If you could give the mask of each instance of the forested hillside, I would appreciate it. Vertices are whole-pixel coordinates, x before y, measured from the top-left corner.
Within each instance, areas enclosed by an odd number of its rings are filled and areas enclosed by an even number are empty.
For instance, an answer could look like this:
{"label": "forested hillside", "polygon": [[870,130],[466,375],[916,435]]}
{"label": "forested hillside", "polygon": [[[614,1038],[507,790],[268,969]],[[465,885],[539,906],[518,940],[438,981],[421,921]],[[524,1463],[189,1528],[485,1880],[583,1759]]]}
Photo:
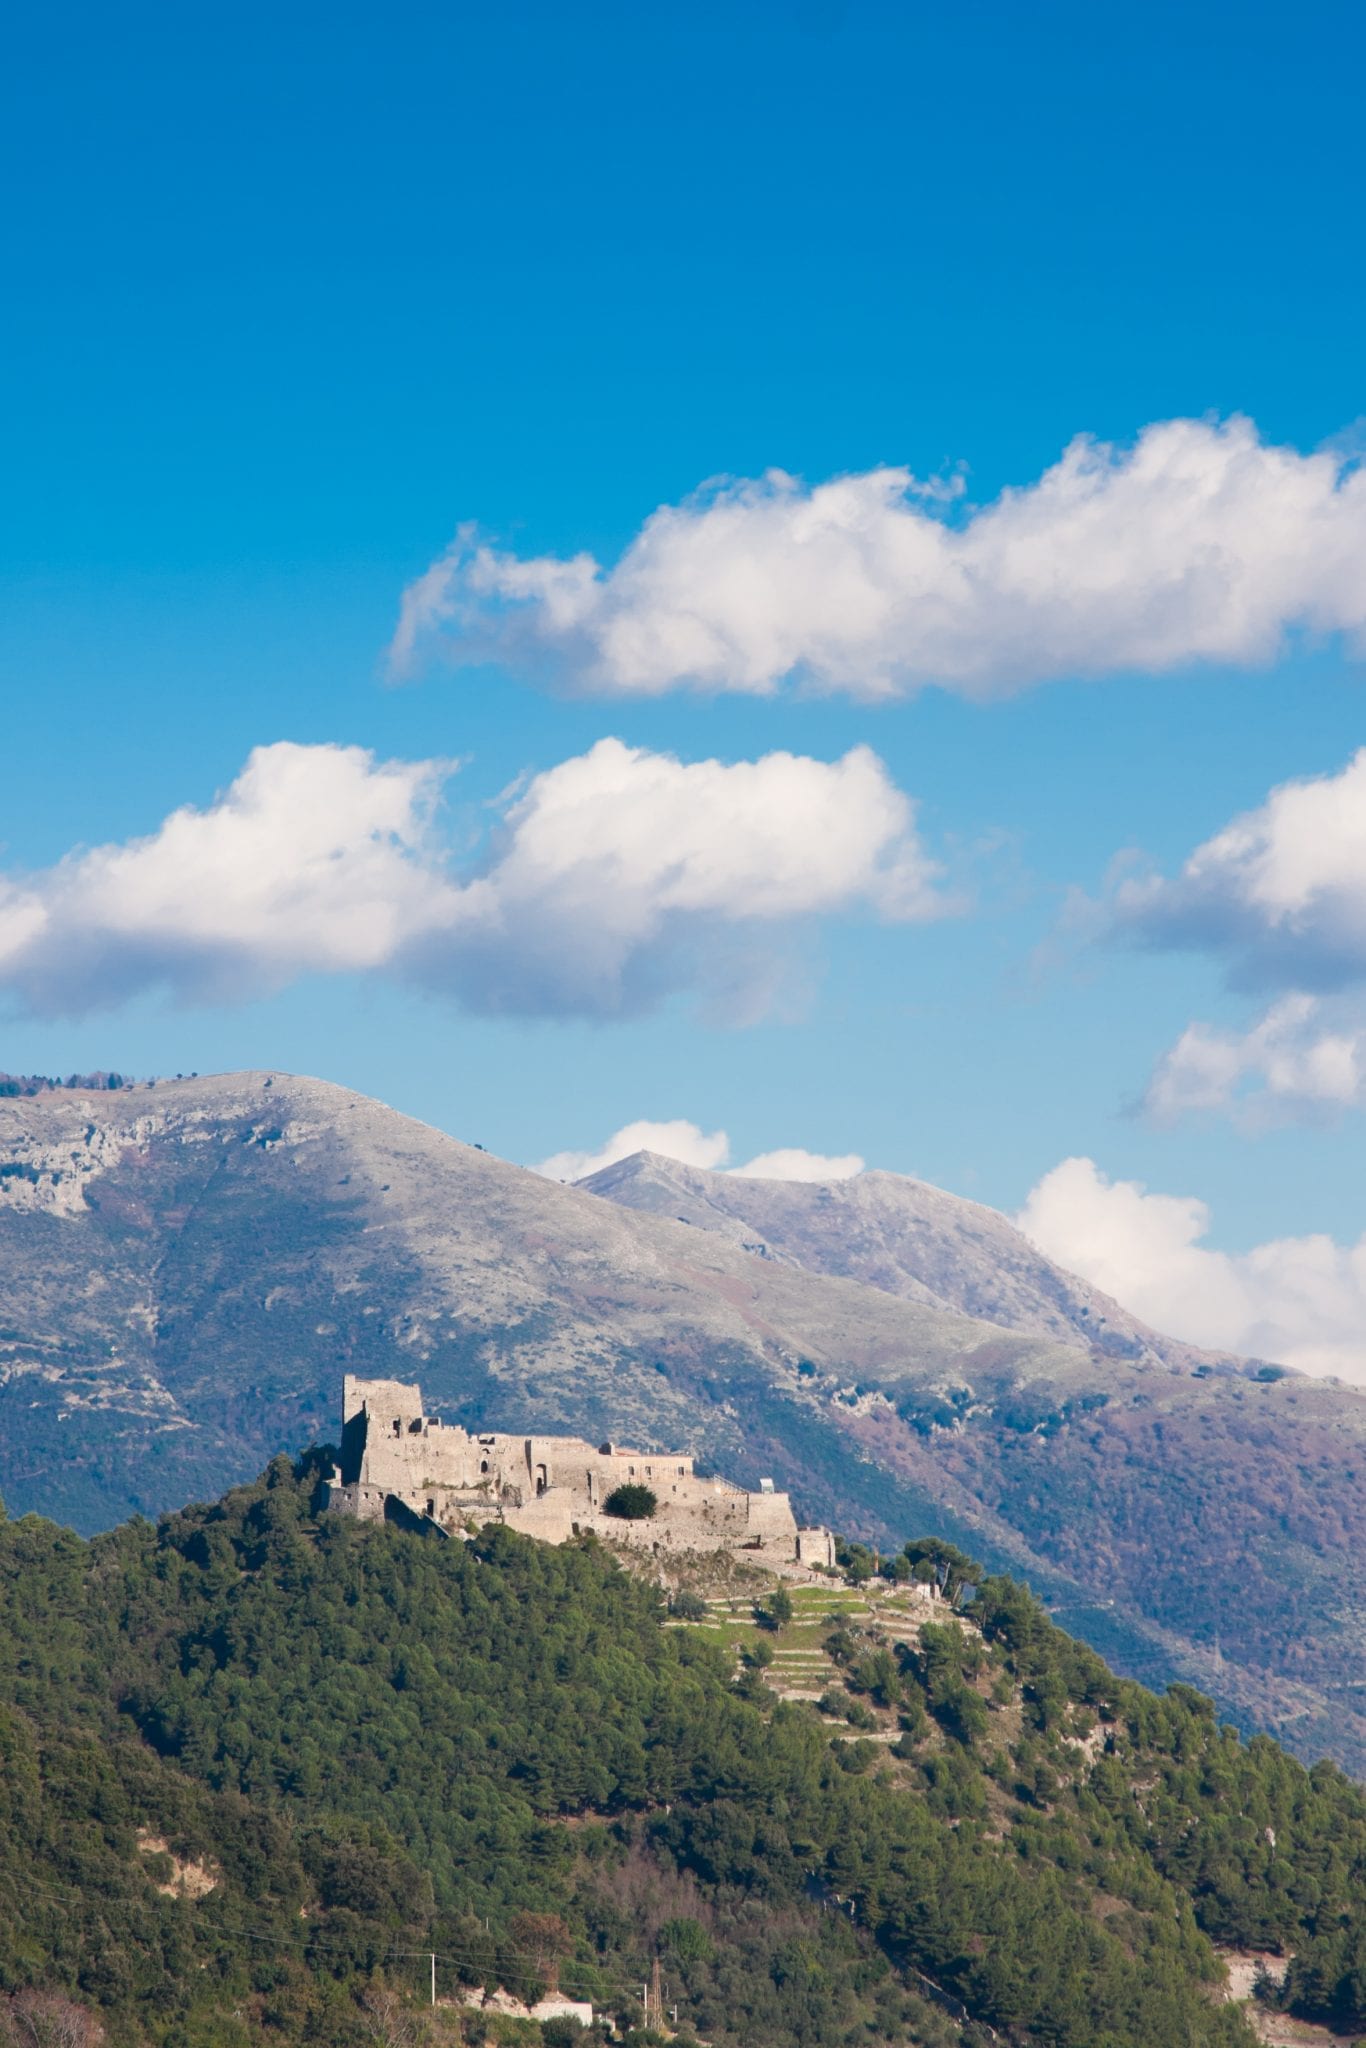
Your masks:
{"label": "forested hillside", "polygon": [[[340,1372],[419,1380],[434,1410],[469,1425],[687,1445],[712,1467],[752,1486],[765,1474],[795,1493],[808,1517],[886,1545],[924,1526],[950,1534],[996,1570],[1028,1579],[1054,1612],[1129,1676],[1157,1685],[1179,1676],[1212,1693],[1240,1727],[1272,1732],[1309,1762],[1324,1753],[1366,1778],[1366,1713],[1358,1684],[1366,1640],[1366,1396],[1324,1381],[1272,1376],[1077,1343],[1075,1288],[1065,1344],[867,1285],[768,1258],[722,1236],[549,1182],[344,1089],[281,1074],[251,1073],[0,1100],[0,1493],[93,1533],[137,1511],[153,1515],[245,1480],[275,1451],[334,1431]],[[953,1204],[933,1262],[941,1291],[960,1252],[977,1278],[996,1272],[995,1313],[1019,1312],[1008,1241],[976,1246]]]}
{"label": "forested hillside", "polygon": [[[842,1679],[819,1704],[779,1700],[757,1644],[739,1666],[710,1630],[669,1619],[659,1595],[590,1542],[557,1550],[492,1529],[470,1546],[314,1515],[318,1462],[276,1460],[258,1484],[154,1526],[138,1520],[89,1543],[32,1516],[0,1526],[0,1990],[66,1997],[100,2016],[114,2041],[208,2048],[374,2039],[384,1999],[423,1992],[433,1951],[443,2000],[479,1983],[526,1995],[549,1983],[638,2021],[640,1983],[659,1958],[685,2034],[722,2044],[946,2043],[999,2037],[1069,2048],[1232,2048],[1251,2039],[1239,2010],[1221,2001],[1216,1941],[1296,1951],[1287,1993],[1303,2011],[1362,2027],[1366,1799],[1330,1764],[1306,1771],[1263,1737],[1245,1745],[1187,1688],[1160,1699],[1114,1677],[1007,1580],[964,1583],[918,1636],[893,1643],[874,1624],[836,1623],[827,1650]],[[491,2021],[442,2006],[444,2039],[482,2039]]]}

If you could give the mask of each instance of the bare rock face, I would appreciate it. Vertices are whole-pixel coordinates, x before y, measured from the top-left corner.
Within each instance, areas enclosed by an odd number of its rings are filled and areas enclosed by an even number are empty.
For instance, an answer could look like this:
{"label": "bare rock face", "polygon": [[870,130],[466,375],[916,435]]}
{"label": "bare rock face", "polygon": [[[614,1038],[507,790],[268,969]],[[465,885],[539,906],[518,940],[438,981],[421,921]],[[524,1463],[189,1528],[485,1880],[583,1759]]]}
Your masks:
{"label": "bare rock face", "polygon": [[259,1073],[0,1101],[0,1487],[12,1513],[35,1508],[88,1530],[218,1493],[281,1450],[334,1439],[341,1374],[421,1382],[435,1410],[468,1427],[675,1445],[750,1488],[770,1474],[806,1520],[886,1543],[932,1529],[1030,1580],[1072,1628],[1137,1677],[1190,1677],[1244,1724],[1270,1727],[1307,1755],[1327,1749],[1366,1770],[1366,1713],[1353,1690],[1366,1644],[1366,1398],[1339,1386],[1208,1358],[1153,1334],[1039,1256],[1001,1217],[915,1184],[876,1174],[823,1190],[701,1176],[656,1160],[617,1170],[616,1199],[547,1182],[338,1086]]}
{"label": "bare rock face", "polygon": [[642,1213],[666,1216],[713,1232],[755,1254],[816,1273],[851,1279],[908,1301],[997,1323],[1013,1331],[1105,1355],[1185,1370],[1245,1370],[1246,1360],[1206,1351],[1156,1333],[1102,1291],[1055,1265],[1000,1213],[908,1177],[875,1170],[830,1183],[794,1183],[706,1171],[642,1151],[578,1183],[582,1188]]}

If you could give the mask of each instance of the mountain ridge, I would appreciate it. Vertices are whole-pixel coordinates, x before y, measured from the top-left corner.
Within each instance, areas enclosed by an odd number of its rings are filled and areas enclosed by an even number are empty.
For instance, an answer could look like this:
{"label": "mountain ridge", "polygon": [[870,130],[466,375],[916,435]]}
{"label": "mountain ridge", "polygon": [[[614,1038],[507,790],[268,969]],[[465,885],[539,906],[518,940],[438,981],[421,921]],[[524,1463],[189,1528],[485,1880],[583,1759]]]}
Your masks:
{"label": "mountain ridge", "polygon": [[341,1373],[421,1381],[428,1399],[472,1424],[671,1444],[750,1485],[771,1475],[812,1518],[880,1543],[929,1526],[1030,1582],[1113,1662],[1145,1681],[1191,1677],[1244,1726],[1274,1729],[1307,1756],[1328,1750],[1366,1773],[1366,1714],[1351,1704],[1366,1611],[1366,1399],[1318,1381],[1196,1372],[1022,1333],[748,1251],[714,1233],[547,1181],[336,1085],[259,1072],[0,1103],[0,1489],[16,1512],[36,1506],[87,1529],[218,1491],[256,1470],[278,1445],[335,1438]]}
{"label": "mountain ridge", "polygon": [[1202,1348],[1157,1332],[1113,1298],[1048,1258],[1000,1212],[908,1176],[874,1168],[834,1181],[786,1181],[698,1168],[657,1153],[641,1150],[574,1183],[620,1205],[712,1230],[754,1253],[832,1277],[848,1278],[907,1300],[969,1316],[1043,1339],[1184,1369],[1255,1370],[1267,1362]]}

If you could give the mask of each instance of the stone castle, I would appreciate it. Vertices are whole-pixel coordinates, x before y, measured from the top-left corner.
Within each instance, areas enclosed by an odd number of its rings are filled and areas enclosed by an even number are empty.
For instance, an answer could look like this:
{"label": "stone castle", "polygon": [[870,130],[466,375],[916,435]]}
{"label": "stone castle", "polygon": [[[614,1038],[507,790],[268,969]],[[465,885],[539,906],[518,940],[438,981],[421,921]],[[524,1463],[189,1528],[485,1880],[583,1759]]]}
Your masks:
{"label": "stone castle", "polygon": [[[765,1561],[832,1566],[834,1541],[827,1529],[799,1529],[788,1497],[766,1481],[756,1494],[721,1479],[697,1477],[690,1454],[639,1451],[567,1437],[472,1433],[426,1413],[419,1386],[345,1376],[341,1465],[329,1484],[329,1508],[368,1520],[414,1518],[451,1535],[491,1521],[556,1544],[587,1532],[649,1550],[758,1552]],[[656,1497],[654,1515],[632,1521],[605,1511],[618,1487],[644,1486]]]}

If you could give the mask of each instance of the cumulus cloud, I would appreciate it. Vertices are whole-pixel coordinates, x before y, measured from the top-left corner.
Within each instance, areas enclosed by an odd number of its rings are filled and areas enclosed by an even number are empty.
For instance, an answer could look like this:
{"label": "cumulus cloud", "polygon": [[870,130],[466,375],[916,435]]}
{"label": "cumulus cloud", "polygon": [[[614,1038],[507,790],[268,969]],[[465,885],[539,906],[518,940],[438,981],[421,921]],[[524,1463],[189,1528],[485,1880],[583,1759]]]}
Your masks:
{"label": "cumulus cloud", "polygon": [[548,1010],[600,1015],[636,1013],[682,987],[706,988],[741,1020],[769,1006],[775,990],[773,937],[796,922],[832,913],[862,911],[891,921],[930,919],[951,907],[936,887],[938,872],[916,833],[913,807],[872,752],[860,746],[832,764],[777,751],[750,763],[690,762],[607,741],[537,777],[510,807],[487,871],[462,889],[460,927],[417,948],[416,963],[432,985],[457,984],[465,1000],[492,1011]]}
{"label": "cumulus cloud", "polygon": [[1226,956],[1233,986],[1332,990],[1366,979],[1366,751],[1363,747],[1339,774],[1290,781],[1273,789],[1262,805],[1237,817],[1193,852],[1176,878],[1134,877],[1118,885],[1112,907],[1114,928],[1140,943],[1156,947],[1206,950]]}
{"label": "cumulus cloud", "polygon": [[215,1001],[276,988],[304,973],[362,971],[385,966],[422,931],[449,918],[454,895],[441,876],[433,826],[434,806],[449,763],[380,763],[359,747],[278,744],[256,749],[230,788],[205,809],[180,808],[149,836],[76,853],[38,875],[0,878],[0,985],[38,1014],[80,1013],[160,984],[189,999]]}
{"label": "cumulus cloud", "polygon": [[1322,1114],[1366,1102],[1366,1026],[1359,1019],[1332,1015],[1318,998],[1294,992],[1275,1003],[1245,1031],[1221,1031],[1194,1021],[1158,1062],[1145,1095],[1144,1107],[1157,1122],[1172,1123],[1193,1112],[1225,1113],[1253,1126],[1278,1118]]}
{"label": "cumulus cloud", "polygon": [[1088,1157],[1059,1163],[1031,1192],[1015,1222],[1049,1257],[1103,1289],[1155,1327],[1187,1341],[1366,1384],[1366,1236],[1350,1247],[1319,1234],[1270,1241],[1242,1254],[1218,1252],[1204,1243],[1210,1227],[1210,1210],[1198,1199],[1150,1192],[1139,1182],[1109,1180]]}
{"label": "cumulus cloud", "polygon": [[682,504],[658,508],[610,568],[590,556],[521,558],[495,547],[472,526],[405,592],[388,660],[398,675],[439,656],[460,664],[500,658],[609,694],[653,695],[678,686],[769,694],[787,677],[872,698],[937,684],[983,700],[1056,676],[1163,670],[1195,662],[1258,663],[1273,659],[1291,630],[1360,636],[1366,626],[1366,476],[1343,450],[1305,454],[1263,442],[1250,420],[1157,422],[1124,448],[1079,437],[1037,481],[972,510],[955,484],[924,484],[902,468],[885,468],[810,486],[783,472],[713,484]]}
{"label": "cumulus cloud", "polygon": [[581,1180],[641,1151],[654,1152],[696,1168],[716,1169],[724,1166],[730,1154],[729,1140],[724,1130],[707,1133],[686,1118],[656,1122],[641,1119],[624,1125],[595,1150],[557,1152],[533,1166],[532,1170],[548,1178],[571,1182]]}
{"label": "cumulus cloud", "polygon": [[230,788],[204,809],[181,808],[146,838],[78,852],[37,875],[0,877],[0,989],[35,1014],[78,1014],[156,987],[193,1002],[256,996],[309,972],[384,972],[486,1012],[607,1016],[638,1012],[679,989],[723,997],[736,1017],[755,1014],[771,995],[791,932],[829,913],[864,914],[898,922],[937,916],[952,908],[916,830],[913,806],[866,747],[829,763],[776,751],[752,762],[688,762],[609,739],[539,775],[504,803],[482,859],[458,865],[439,830],[439,800],[450,762],[383,763],[361,748],[280,744],[257,749]]}
{"label": "cumulus cloud", "polygon": [[758,1155],[743,1165],[730,1170],[738,1177],[804,1182],[822,1182],[850,1178],[864,1171],[865,1160],[857,1154],[824,1155],[799,1148],[781,1148]]}
{"label": "cumulus cloud", "polygon": [[640,1151],[651,1151],[693,1167],[730,1172],[738,1176],[793,1181],[821,1181],[848,1178],[862,1171],[865,1163],[857,1154],[826,1156],[799,1148],[786,1148],[763,1153],[741,1166],[729,1167],[730,1141],[723,1129],[708,1133],[690,1121],[680,1119],[664,1122],[636,1121],[623,1126],[597,1150],[557,1152],[531,1169],[547,1177],[567,1181],[581,1180]]}

